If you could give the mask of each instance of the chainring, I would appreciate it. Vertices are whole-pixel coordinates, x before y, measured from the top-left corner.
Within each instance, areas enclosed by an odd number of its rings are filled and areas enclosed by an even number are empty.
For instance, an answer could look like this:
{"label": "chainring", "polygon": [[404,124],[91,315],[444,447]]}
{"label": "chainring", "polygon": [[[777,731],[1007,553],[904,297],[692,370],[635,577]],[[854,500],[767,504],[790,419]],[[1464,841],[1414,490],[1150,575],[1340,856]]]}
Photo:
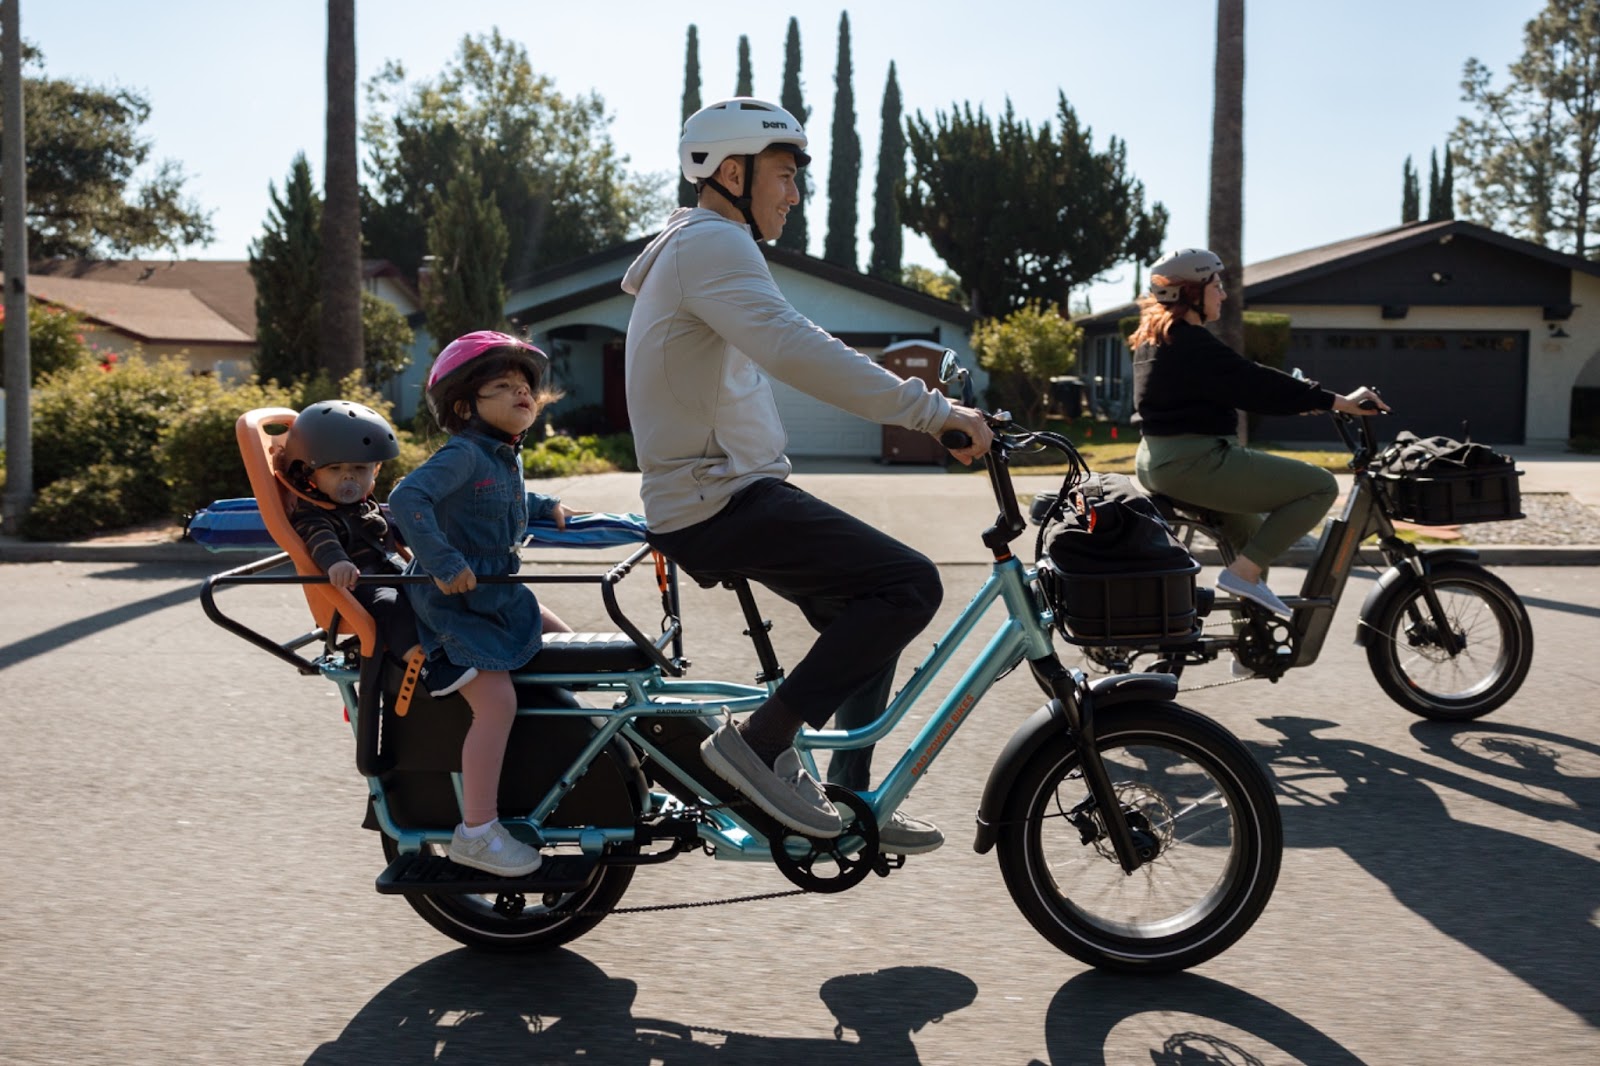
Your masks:
{"label": "chainring", "polygon": [[[770,847],[774,862],[788,880],[807,891],[823,893],[843,892],[857,885],[871,873],[878,855],[878,830],[875,817],[865,800],[853,790],[829,783],[824,791],[835,806],[849,812],[843,832],[838,838],[823,839],[788,831],[773,837]],[[819,873],[816,868],[820,863],[833,873]]]}

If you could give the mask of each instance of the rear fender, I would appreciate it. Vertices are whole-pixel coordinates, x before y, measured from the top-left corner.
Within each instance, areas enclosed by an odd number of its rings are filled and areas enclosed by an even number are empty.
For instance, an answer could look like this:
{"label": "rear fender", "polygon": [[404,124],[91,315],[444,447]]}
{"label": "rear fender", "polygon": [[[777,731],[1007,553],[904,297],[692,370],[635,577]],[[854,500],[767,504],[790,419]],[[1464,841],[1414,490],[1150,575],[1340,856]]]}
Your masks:
{"label": "rear fender", "polygon": [[[1371,624],[1382,612],[1390,597],[1406,594],[1420,579],[1410,566],[1391,566],[1380,577],[1370,590],[1360,610],[1360,623],[1357,628],[1355,645],[1365,647],[1372,628]],[[1420,552],[1420,560],[1424,573],[1430,572],[1433,565],[1445,562],[1474,562],[1480,557],[1476,549],[1452,547],[1437,549],[1425,549]]]}
{"label": "rear fender", "polygon": [[[1071,732],[1071,723],[1060,699],[1051,699],[1031,715],[1008,741],[991,769],[980,804],[974,850],[982,855],[992,849],[998,836],[999,826],[1012,785],[1038,750],[1059,735]],[[1131,702],[1168,702],[1176,697],[1178,678],[1168,674],[1138,673],[1106,677],[1091,684],[1079,713],[1085,733],[1092,737],[1095,715],[1119,704]]]}

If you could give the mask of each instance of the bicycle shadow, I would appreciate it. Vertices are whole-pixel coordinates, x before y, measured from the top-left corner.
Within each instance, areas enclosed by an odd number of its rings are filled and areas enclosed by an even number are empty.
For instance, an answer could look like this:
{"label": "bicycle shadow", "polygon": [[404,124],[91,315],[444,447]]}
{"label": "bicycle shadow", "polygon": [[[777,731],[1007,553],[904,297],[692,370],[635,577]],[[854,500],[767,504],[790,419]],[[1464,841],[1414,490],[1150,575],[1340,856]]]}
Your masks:
{"label": "bicycle shadow", "polygon": [[[1212,1063],[1239,1066],[1281,1061],[1284,1057],[1321,1066],[1362,1066],[1364,1061],[1325,1033],[1271,1002],[1223,983],[1191,972],[1156,977],[1087,970],[1065,983],[1053,998],[1046,1014],[1046,1043],[1050,1066],[1111,1066],[1148,1060],[1156,1066],[1205,1066]],[[1147,1036],[1143,1047],[1124,1046],[1142,1039],[1130,1033],[1111,1046],[1113,1032],[1124,1022],[1151,1011],[1194,1016],[1205,1023],[1170,1030],[1158,1042]]]}
{"label": "bicycle shadow", "polygon": [[1491,774],[1520,790],[1519,800],[1542,807],[1528,812],[1552,820],[1564,820],[1600,833],[1600,745],[1545,730],[1499,723],[1471,722],[1454,724],[1420,721],[1409,730],[1425,753],[1453,763],[1469,771]]}
{"label": "bicycle shadow", "polygon": [[536,956],[496,956],[463,948],[429,960],[392,981],[354,1016],[337,1039],[319,1046],[306,1061],[314,1066],[509,1061],[536,1063],[594,1062],[617,1066],[684,1063],[789,1064],[799,1062],[846,1066],[920,1062],[910,1034],[974,1002],[978,986],[963,974],[935,967],[897,967],[874,972],[838,975],[823,983],[818,994],[838,1020],[831,1038],[783,1038],[670,1019],[637,1017],[632,1013],[639,986],[633,979],[611,977],[592,961],[565,948]]}
{"label": "bicycle shadow", "polygon": [[[1544,841],[1453,816],[1439,792],[1440,788],[1479,798],[1545,821],[1572,821],[1572,809],[1352,739],[1318,735],[1337,723],[1279,715],[1259,720],[1285,737],[1278,745],[1254,745],[1277,779],[1286,840],[1296,848],[1339,848],[1391,891],[1394,898],[1448,936],[1490,960],[1559,1005],[1600,1028],[1600,973],[1592,963],[1600,954],[1600,931],[1591,918],[1600,899],[1600,862]],[[1547,778],[1550,785],[1574,790],[1579,813],[1600,803],[1600,778]],[[1331,791],[1321,784],[1331,774],[1343,788]]]}

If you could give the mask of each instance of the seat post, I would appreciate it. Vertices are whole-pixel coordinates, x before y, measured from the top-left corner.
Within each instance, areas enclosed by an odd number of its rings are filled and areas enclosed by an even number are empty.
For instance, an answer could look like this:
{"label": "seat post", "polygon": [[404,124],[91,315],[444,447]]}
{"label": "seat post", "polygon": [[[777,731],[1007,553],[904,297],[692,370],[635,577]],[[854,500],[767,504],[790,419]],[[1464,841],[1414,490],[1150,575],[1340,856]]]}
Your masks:
{"label": "seat post", "polygon": [[722,583],[724,587],[732,589],[737,596],[748,627],[743,633],[752,640],[761,669],[756,677],[756,682],[765,684],[780,680],[785,674],[778,661],[770,639],[771,621],[762,619],[747,578],[736,578]]}

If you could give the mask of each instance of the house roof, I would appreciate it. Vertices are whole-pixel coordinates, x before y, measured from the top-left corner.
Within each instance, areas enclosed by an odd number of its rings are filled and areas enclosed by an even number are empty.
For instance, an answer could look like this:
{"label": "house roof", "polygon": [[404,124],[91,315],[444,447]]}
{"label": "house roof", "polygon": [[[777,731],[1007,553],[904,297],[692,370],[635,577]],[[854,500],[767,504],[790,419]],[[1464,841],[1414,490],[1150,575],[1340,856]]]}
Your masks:
{"label": "house roof", "polygon": [[[768,261],[883,300],[889,303],[970,328],[978,319],[960,305],[930,296],[918,290],[884,280],[804,254],[763,243],[760,247]],[[600,251],[580,259],[550,267],[514,280],[507,287],[512,292],[525,291],[614,260],[620,264],[618,280],[627,267],[658,234],[650,234]],[[617,295],[617,283],[608,281],[518,311],[514,317],[522,322],[546,318]]]}
{"label": "house roof", "polygon": [[71,310],[86,318],[149,343],[254,344],[254,338],[228,321],[187,289],[168,289],[105,281],[95,281],[35,274],[28,279],[29,296]]}
{"label": "house roof", "polygon": [[[113,260],[61,259],[30,263],[30,286],[35,287],[34,280],[53,279],[112,285],[121,288],[188,291],[192,297],[248,340],[253,340],[256,332],[255,285],[246,260]],[[160,303],[160,298],[133,301],[153,311]],[[145,322],[165,339],[169,328]],[[93,317],[100,318],[87,308],[74,308]],[[202,339],[197,337],[173,337],[169,339]]]}
{"label": "house roof", "polygon": [[[1560,252],[1462,219],[1427,222],[1415,222],[1246,265],[1244,269],[1243,289],[1245,301],[1265,296],[1275,291],[1418,246],[1460,235],[1564,268],[1600,276],[1600,263]],[[1104,325],[1138,313],[1136,303],[1131,302],[1073,320],[1082,326]]]}

